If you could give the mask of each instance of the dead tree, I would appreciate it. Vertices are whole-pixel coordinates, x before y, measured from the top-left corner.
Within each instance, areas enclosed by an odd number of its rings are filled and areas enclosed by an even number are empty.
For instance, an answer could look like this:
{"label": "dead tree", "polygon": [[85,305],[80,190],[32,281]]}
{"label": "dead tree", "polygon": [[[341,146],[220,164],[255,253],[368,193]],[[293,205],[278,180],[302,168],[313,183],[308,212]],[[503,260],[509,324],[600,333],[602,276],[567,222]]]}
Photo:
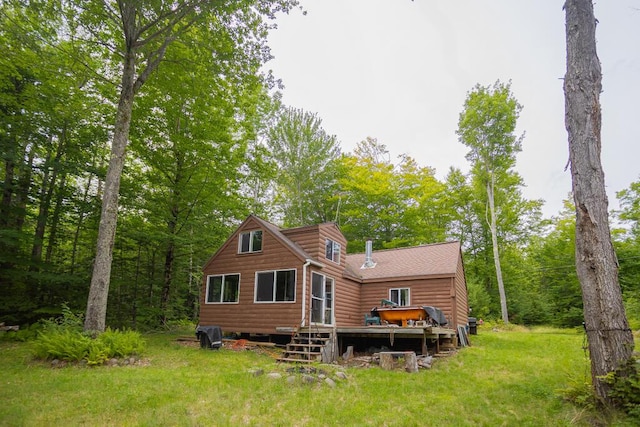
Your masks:
{"label": "dead tree", "polygon": [[568,134],[572,184],[576,213],[576,270],[582,289],[585,324],[591,362],[591,375],[596,396],[608,402],[608,386],[600,377],[625,364],[632,356],[634,341],[625,313],[618,278],[618,267],[610,233],[608,214],[608,204],[600,155],[601,151],[601,115],[599,97],[601,90],[601,69],[596,50],[595,30],[597,21],[595,20],[592,0],[567,0],[565,4],[566,22],[567,68],[564,82],[565,102],[565,124]]}

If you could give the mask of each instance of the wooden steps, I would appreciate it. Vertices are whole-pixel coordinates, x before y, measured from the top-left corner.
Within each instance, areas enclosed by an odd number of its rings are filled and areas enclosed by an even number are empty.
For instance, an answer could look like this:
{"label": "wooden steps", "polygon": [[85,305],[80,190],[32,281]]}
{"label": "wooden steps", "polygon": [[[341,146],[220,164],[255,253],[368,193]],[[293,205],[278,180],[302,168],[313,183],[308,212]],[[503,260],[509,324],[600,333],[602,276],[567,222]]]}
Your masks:
{"label": "wooden steps", "polygon": [[287,346],[281,357],[277,358],[279,362],[306,363],[319,362],[323,362],[323,356],[327,344],[331,339],[330,333],[326,332],[296,332],[292,337],[292,341]]}

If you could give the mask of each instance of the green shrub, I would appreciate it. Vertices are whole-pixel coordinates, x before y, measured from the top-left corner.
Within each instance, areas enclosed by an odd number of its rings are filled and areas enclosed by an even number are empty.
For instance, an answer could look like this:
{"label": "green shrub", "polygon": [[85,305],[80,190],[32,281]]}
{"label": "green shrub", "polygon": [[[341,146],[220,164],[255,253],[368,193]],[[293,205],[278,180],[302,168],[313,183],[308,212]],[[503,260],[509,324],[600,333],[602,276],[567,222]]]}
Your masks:
{"label": "green shrub", "polygon": [[80,332],[64,329],[59,330],[51,329],[45,329],[39,335],[33,346],[35,357],[42,359],[58,359],[72,362],[86,359],[92,339]]}
{"label": "green shrub", "polygon": [[95,337],[83,332],[83,314],[75,313],[63,304],[62,316],[41,321],[38,334],[33,346],[33,353],[36,358],[47,360],[57,359],[72,362],[86,361],[89,366],[101,365],[111,358],[119,358],[142,354],[145,348],[145,343],[141,336],[138,332],[128,330],[122,331],[108,329]]}
{"label": "green shrub", "polygon": [[102,365],[110,358],[108,353],[109,349],[102,343],[97,340],[92,340],[89,344],[87,353],[86,358],[87,364],[90,366]]}
{"label": "green shrub", "polygon": [[107,351],[107,358],[118,357],[122,357],[141,354],[145,348],[145,344],[139,332],[128,330],[123,331],[113,330],[109,328],[97,337],[97,341],[101,343]]}
{"label": "green shrub", "polygon": [[588,376],[577,375],[569,378],[569,383],[567,387],[559,391],[560,395],[566,400],[581,408],[585,408],[591,411],[597,411],[598,403],[594,393],[590,377]]}
{"label": "green shrub", "polygon": [[145,348],[145,344],[140,334],[134,331],[121,331],[109,329],[95,338],[93,338],[82,332],[62,328],[62,329],[49,328],[42,331],[33,346],[33,353],[36,358],[48,360],[57,359],[72,362],[86,361],[90,365],[100,365],[112,358],[119,358],[142,354]]}
{"label": "green shrub", "polygon": [[62,305],[62,316],[47,319],[43,319],[39,321],[41,329],[49,331],[54,330],[68,330],[80,332],[83,330],[84,318],[84,313],[80,312],[73,312],[64,302]]}
{"label": "green shrub", "polygon": [[0,342],[24,342],[32,340],[37,337],[38,332],[41,328],[40,324],[35,324],[26,327],[22,327],[17,331],[0,331]]}
{"label": "green shrub", "polygon": [[611,387],[609,395],[615,405],[634,418],[640,420],[640,374],[638,366],[640,361],[632,357],[621,367],[603,377],[603,380]]}

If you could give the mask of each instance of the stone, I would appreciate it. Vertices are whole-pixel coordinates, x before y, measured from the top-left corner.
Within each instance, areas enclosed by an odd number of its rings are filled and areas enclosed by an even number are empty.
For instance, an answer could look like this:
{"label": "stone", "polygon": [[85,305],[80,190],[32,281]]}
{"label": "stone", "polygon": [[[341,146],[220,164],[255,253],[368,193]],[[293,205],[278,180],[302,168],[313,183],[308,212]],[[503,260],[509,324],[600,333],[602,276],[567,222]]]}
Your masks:
{"label": "stone", "polygon": [[351,359],[354,355],[354,346],[348,346],[346,352],[344,353],[342,357],[344,361]]}
{"label": "stone", "polygon": [[330,387],[333,388],[335,388],[336,384],[331,378],[325,378],[324,382]]}
{"label": "stone", "polygon": [[316,383],[316,378],[310,375],[306,375],[306,374],[302,376],[302,382],[306,384]]}
{"label": "stone", "polygon": [[271,373],[267,374],[267,377],[273,379],[277,379],[282,378],[282,374],[281,374],[278,372],[269,372]]}
{"label": "stone", "polygon": [[347,377],[346,373],[342,371],[337,371],[335,375],[336,377],[342,380],[346,380],[347,378]]}
{"label": "stone", "polygon": [[287,383],[290,384],[295,384],[296,380],[297,382],[297,377],[295,375],[291,375],[287,377]]}
{"label": "stone", "polygon": [[264,370],[262,369],[254,369],[249,372],[251,372],[253,376],[260,376],[264,374]]}

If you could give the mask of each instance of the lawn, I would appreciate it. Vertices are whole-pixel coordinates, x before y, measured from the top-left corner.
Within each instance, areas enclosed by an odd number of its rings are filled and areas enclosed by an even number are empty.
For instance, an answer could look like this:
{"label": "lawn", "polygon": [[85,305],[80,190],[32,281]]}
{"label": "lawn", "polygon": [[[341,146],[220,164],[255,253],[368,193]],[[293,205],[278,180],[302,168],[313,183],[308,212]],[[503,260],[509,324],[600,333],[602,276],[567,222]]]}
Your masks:
{"label": "lawn", "polygon": [[[73,426],[77,425],[150,426],[209,426],[213,425],[292,426],[356,425],[387,426],[543,426],[588,425],[590,415],[563,400],[558,391],[588,378],[588,361],[582,348],[584,336],[579,331],[538,328],[533,330],[491,331],[480,328],[478,336],[471,336],[472,345],[449,357],[436,359],[432,369],[413,374],[397,371],[384,371],[378,368],[348,368],[330,365],[314,365],[332,379],[336,371],[345,371],[347,379],[337,379],[334,388],[323,382],[305,384],[299,374],[288,380],[287,364],[277,364],[269,354],[254,351],[204,350],[176,342],[177,334],[157,334],[144,336],[147,342],[146,364],[133,366],[98,367],[72,366],[58,368],[32,359],[28,343],[0,343],[0,368],[2,383],[0,390],[0,426]],[[282,378],[269,378],[271,372],[282,373]],[[264,375],[255,376],[254,370],[264,370]],[[626,425],[620,420],[611,425]]]}

